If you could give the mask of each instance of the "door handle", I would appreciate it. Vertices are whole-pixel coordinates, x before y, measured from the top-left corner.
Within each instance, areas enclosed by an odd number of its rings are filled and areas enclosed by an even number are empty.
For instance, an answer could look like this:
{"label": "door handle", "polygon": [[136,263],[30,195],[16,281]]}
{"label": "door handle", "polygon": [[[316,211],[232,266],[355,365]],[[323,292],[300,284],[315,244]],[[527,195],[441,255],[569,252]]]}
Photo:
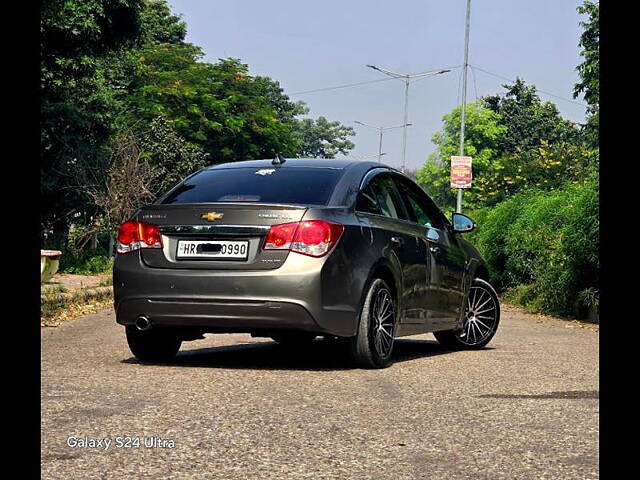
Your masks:
{"label": "door handle", "polygon": [[404,239],[401,237],[393,236],[395,237],[391,237],[391,242],[399,246],[403,245],[404,243]]}

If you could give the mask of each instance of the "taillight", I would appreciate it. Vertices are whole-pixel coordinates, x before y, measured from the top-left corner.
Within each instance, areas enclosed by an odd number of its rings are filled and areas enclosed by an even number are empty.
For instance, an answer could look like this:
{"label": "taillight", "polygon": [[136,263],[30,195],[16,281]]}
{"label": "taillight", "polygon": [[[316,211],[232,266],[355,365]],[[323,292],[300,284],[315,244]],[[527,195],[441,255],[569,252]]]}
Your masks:
{"label": "taillight", "polygon": [[143,248],[162,248],[162,241],[159,226],[143,222],[131,221],[127,221],[120,226],[117,239],[118,240],[117,249],[117,253],[128,253]]}
{"label": "taillight", "polygon": [[265,240],[264,249],[277,249],[288,250],[290,247],[294,237],[295,232],[298,226],[298,222],[292,223],[273,225],[270,229]]}
{"label": "taillight", "polygon": [[266,237],[264,247],[265,250],[287,250],[315,257],[320,257],[325,255],[334,247],[344,230],[344,226],[340,224],[321,220],[310,220],[306,221],[276,225],[272,226]]}

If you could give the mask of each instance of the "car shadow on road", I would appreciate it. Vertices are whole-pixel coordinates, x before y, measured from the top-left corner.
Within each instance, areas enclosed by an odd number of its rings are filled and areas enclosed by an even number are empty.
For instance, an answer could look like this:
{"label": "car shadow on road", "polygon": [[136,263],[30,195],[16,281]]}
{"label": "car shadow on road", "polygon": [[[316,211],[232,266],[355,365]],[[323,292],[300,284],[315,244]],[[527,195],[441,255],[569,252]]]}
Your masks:
{"label": "car shadow on road", "polygon": [[[133,357],[123,360],[122,363],[182,367],[246,369],[287,370],[346,370],[355,368],[349,360],[345,344],[338,341],[316,339],[312,344],[299,349],[282,346],[274,342],[253,342],[181,351],[174,359],[168,362],[154,363],[141,362]],[[421,358],[444,354],[453,354],[453,352],[444,348],[436,340],[416,339],[397,339],[394,347],[393,360],[395,364]]]}

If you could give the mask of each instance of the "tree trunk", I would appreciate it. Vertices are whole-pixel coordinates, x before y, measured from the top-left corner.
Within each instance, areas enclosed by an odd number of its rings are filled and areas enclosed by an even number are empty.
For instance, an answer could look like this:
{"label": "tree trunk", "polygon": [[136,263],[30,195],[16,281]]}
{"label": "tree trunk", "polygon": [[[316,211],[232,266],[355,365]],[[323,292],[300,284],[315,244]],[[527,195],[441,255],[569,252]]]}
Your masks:
{"label": "tree trunk", "polygon": [[109,237],[108,256],[109,258],[113,258],[114,256],[114,250],[115,240],[113,236],[111,234]]}

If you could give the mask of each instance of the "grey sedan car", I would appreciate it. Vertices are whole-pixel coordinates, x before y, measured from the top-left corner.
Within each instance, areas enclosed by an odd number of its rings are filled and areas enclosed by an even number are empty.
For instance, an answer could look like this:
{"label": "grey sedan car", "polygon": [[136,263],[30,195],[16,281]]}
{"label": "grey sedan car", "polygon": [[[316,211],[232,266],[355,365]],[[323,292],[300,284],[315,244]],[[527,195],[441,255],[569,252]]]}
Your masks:
{"label": "grey sedan car", "polygon": [[176,355],[183,341],[199,339],[206,333],[245,332],[291,346],[301,346],[321,336],[345,342],[355,363],[367,369],[390,366],[395,337],[433,332],[438,341],[450,348],[483,348],[495,334],[500,318],[499,299],[488,281],[488,268],[476,249],[460,236],[476,227],[472,219],[461,214],[453,214],[451,223],[419,186],[399,171],[380,163],[317,159],[284,159],[279,156],[273,160],[246,161],[216,165],[194,173],[148,207],[141,208],[119,228],[114,273],[114,300],[117,322],[125,326],[128,343],[133,354],[142,361],[164,361]]}

